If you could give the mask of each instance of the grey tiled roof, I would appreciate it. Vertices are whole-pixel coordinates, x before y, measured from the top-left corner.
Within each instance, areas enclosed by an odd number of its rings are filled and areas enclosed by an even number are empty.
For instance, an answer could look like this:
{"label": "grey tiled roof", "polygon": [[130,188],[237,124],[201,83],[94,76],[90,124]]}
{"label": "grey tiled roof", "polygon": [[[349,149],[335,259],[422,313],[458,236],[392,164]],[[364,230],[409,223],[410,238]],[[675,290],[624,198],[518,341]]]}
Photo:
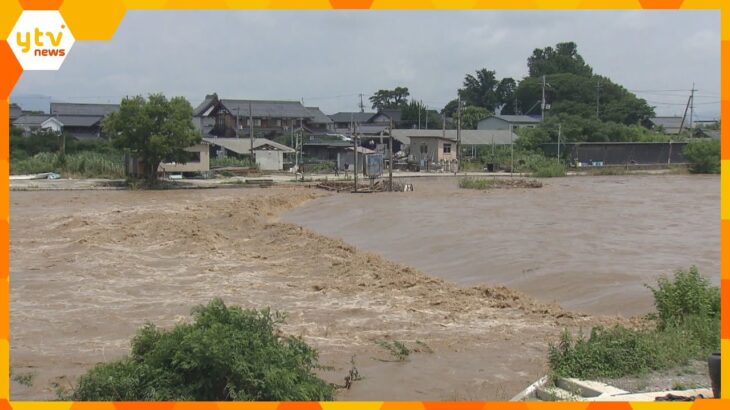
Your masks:
{"label": "grey tiled roof", "polygon": [[64,115],[60,115],[56,117],[64,126],[69,127],[90,127],[100,123],[103,117],[95,116],[76,116]]}
{"label": "grey tiled roof", "polygon": [[377,113],[357,112],[339,112],[329,116],[334,122],[341,123],[349,123],[350,121],[362,123],[366,122]]}
{"label": "grey tiled roof", "polygon": [[9,105],[9,110],[10,108],[9,115],[11,121],[18,118],[23,115],[23,111],[22,111],[21,107],[14,103]]}
{"label": "grey tiled roof", "polygon": [[13,125],[20,126],[39,126],[45,121],[52,116],[45,114],[25,114],[13,121]]}
{"label": "grey tiled roof", "polygon": [[298,101],[279,101],[257,100],[246,100],[220,99],[222,105],[226,107],[230,113],[244,117],[249,116],[249,103],[252,111],[252,116],[256,118],[306,118],[311,119],[316,116],[308,110]]}
{"label": "grey tiled roof", "polygon": [[93,116],[102,117],[112,112],[115,112],[119,110],[119,104],[96,104],[74,103],[51,103],[50,105],[51,115],[62,116]]}
{"label": "grey tiled roof", "polygon": [[312,122],[316,124],[331,124],[333,121],[318,108],[320,107],[305,107],[314,117],[313,116]]}

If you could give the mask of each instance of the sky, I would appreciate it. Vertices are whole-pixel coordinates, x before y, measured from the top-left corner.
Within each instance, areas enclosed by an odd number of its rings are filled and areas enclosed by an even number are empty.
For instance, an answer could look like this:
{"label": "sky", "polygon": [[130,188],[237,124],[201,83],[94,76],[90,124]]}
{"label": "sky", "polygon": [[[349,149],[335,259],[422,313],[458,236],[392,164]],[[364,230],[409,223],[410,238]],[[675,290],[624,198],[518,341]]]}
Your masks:
{"label": "sky", "polygon": [[682,115],[693,83],[695,87],[695,120],[719,118],[720,68],[720,16],[717,10],[603,11],[488,10],[450,11],[438,10],[354,11],[310,10],[170,11],[129,10],[110,42],[76,41],[59,72],[24,72],[10,99],[27,109],[47,109],[48,101],[117,103],[125,96],[161,92],[169,96],[184,95],[194,107],[213,91],[223,98],[303,100],[306,106],[318,106],[326,113],[357,111],[361,93],[369,111],[368,97],[377,90],[408,86],[412,97],[437,110],[454,98],[466,75],[484,67],[495,71],[498,76],[519,79],[527,75],[527,58],[533,50],[566,41],[576,41],[580,53],[596,74],[604,75],[646,99],[659,115]]}

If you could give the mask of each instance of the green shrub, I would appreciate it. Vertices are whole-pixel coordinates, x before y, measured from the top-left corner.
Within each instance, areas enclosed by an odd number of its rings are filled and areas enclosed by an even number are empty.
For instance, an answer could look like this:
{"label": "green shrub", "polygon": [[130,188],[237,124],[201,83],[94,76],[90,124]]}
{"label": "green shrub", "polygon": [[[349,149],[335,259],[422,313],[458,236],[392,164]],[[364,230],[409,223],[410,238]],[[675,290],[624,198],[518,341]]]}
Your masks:
{"label": "green shrub", "polygon": [[605,377],[618,377],[641,374],[653,370],[664,369],[686,364],[690,359],[704,359],[710,353],[720,348],[719,288],[710,286],[707,280],[700,276],[696,268],[692,267],[688,271],[678,270],[672,279],[665,277],[658,279],[658,288],[651,288],[658,311],[649,317],[656,320],[656,328],[644,330],[629,329],[621,326],[611,328],[595,327],[587,339],[580,335],[574,339],[566,329],[557,345],[550,344],[548,358],[551,370],[558,376],[586,378]]}
{"label": "green shrub", "polygon": [[690,171],[694,173],[720,173],[720,140],[703,140],[701,141],[692,141],[686,145],[682,152],[685,159],[691,163]]}
{"label": "green shrub", "polygon": [[488,189],[494,185],[494,180],[490,179],[465,177],[459,179],[458,186],[464,189],[472,189],[483,190]]}
{"label": "green shrub", "polygon": [[298,337],[282,336],[278,328],[285,317],[267,310],[245,310],[238,307],[228,307],[219,299],[215,299],[206,306],[198,306],[192,309],[193,322],[179,324],[170,330],[162,330],[151,324],[144,326],[133,339],[131,356],[109,363],[99,364],[80,378],[72,394],[72,400],[94,401],[183,400],[209,401],[248,400],[282,401],[289,400],[332,400],[334,388],[318,378],[312,371],[317,367],[317,352]]}
{"label": "green shrub", "polygon": [[662,329],[670,325],[682,324],[688,317],[696,321],[697,317],[704,318],[719,319],[720,309],[720,295],[719,288],[711,286],[708,280],[700,275],[697,267],[693,266],[688,270],[677,270],[672,279],[664,275],[658,279],[656,288],[647,285],[653,294],[656,310],[658,328]]}
{"label": "green shrub", "polygon": [[550,158],[540,155],[532,155],[526,158],[524,167],[531,173],[533,177],[541,178],[554,177],[561,177],[566,175],[566,170],[563,164],[559,162],[554,158]]}

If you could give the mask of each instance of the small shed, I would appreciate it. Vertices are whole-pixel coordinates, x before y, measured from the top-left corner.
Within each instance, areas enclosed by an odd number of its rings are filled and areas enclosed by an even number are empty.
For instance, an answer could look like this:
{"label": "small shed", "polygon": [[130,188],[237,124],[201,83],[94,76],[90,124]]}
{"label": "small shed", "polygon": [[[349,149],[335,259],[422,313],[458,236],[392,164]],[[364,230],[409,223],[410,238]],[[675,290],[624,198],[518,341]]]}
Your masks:
{"label": "small shed", "polygon": [[291,154],[296,153],[294,149],[285,145],[270,140],[265,138],[247,138],[204,138],[204,141],[218,148],[219,155],[224,157],[230,153],[241,156],[250,156],[252,151],[257,165],[262,170],[283,170],[284,164],[284,154]]}

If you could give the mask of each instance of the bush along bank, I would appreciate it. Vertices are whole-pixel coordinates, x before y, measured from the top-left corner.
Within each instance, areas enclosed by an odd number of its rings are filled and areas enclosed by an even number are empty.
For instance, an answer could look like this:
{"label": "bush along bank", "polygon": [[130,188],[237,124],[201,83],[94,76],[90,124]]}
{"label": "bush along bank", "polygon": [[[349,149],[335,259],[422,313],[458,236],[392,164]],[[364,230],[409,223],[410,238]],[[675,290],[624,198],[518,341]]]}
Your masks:
{"label": "bush along bank", "polygon": [[249,310],[226,306],[221,299],[216,298],[207,305],[192,308],[193,322],[179,324],[170,330],[161,330],[150,323],[142,328],[132,340],[131,356],[107,363],[99,364],[80,377],[73,391],[58,393],[61,399],[81,401],[311,401],[333,400],[335,388],[320,379],[312,372],[318,367],[317,352],[298,337],[281,335],[279,328],[284,319],[283,315],[267,310]]}
{"label": "bush along bank", "polygon": [[565,330],[557,344],[550,344],[548,358],[550,369],[554,376],[583,378],[618,377],[640,375],[656,370],[667,369],[686,364],[693,359],[705,360],[711,352],[720,350],[720,295],[718,287],[711,286],[708,280],[700,275],[696,267],[692,267],[688,270],[678,270],[671,279],[665,276],[659,279],[656,287],[649,287],[654,297],[656,312],[646,316],[654,325],[648,329],[631,329],[618,325],[612,328],[594,327],[587,338],[581,332],[576,336]]}

